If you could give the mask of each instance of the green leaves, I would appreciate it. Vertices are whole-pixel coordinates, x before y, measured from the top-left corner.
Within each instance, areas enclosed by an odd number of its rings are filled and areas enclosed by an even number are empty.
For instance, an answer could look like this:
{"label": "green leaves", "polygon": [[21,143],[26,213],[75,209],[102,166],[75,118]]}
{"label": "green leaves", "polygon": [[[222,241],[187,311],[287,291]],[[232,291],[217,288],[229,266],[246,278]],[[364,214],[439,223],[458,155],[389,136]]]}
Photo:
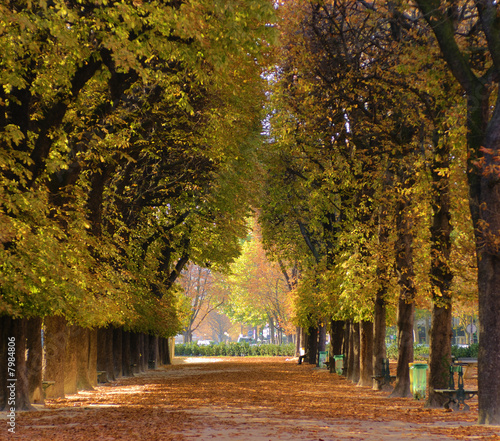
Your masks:
{"label": "green leaves", "polygon": [[81,0],[74,4],[56,0],[52,2],[30,2],[21,7],[0,6],[0,78],[3,86],[0,92],[0,221],[1,311],[18,315],[64,314],[70,321],[89,326],[115,323],[168,336],[178,331],[183,309],[174,282],[188,260],[224,269],[239,253],[239,238],[246,235],[245,219],[256,194],[247,188],[256,164],[255,150],[258,146],[263,95],[263,81],[258,63],[266,58],[267,21],[274,15],[272,5],[263,0],[230,4],[216,0],[196,0],[181,2],[125,2]]}

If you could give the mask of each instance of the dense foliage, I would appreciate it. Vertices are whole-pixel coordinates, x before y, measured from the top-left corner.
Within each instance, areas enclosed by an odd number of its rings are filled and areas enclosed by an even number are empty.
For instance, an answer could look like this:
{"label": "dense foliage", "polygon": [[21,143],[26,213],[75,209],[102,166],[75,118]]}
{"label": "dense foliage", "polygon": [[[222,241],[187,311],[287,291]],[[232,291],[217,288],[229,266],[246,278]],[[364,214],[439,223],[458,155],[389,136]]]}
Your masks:
{"label": "dense foliage", "polygon": [[265,82],[260,76],[272,35],[273,8],[267,0],[235,1],[230,4],[216,0],[105,2],[99,0],[6,2],[0,4],[0,143],[0,313],[18,317],[61,315],[82,326],[98,326],[111,323],[135,330],[171,335],[179,331],[184,314],[174,282],[188,261],[215,268],[224,268],[238,255],[253,195],[247,188],[256,164],[255,152],[260,143],[260,123]]}

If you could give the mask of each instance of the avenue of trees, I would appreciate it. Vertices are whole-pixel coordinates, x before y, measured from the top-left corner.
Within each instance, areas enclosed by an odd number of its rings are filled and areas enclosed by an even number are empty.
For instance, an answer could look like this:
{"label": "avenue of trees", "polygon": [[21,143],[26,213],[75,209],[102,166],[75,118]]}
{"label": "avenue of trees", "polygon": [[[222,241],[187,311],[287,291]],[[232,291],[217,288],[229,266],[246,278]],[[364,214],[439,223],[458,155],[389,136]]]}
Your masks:
{"label": "avenue of trees", "polygon": [[[479,292],[479,423],[500,424],[500,384],[495,369],[500,344],[498,315],[500,298],[498,274],[500,218],[498,184],[499,110],[496,104],[500,62],[497,4],[491,1],[461,2],[420,1],[412,2],[368,2],[361,0],[319,1],[293,0],[280,3],[278,25],[280,33],[277,62],[266,74],[271,86],[268,108],[269,147],[263,151],[267,176],[260,207],[264,242],[270,256],[298,275],[294,282],[296,320],[305,330],[310,362],[315,362],[322,327],[329,322],[333,354],[347,353],[347,377],[361,385],[371,385],[373,373],[380,375],[385,349],[385,327],[388,315],[396,314],[398,349],[397,378],[392,396],[409,396],[409,362],[413,362],[413,332],[415,305],[432,309],[429,394],[426,405],[439,406],[443,400],[433,390],[447,387],[447,372],[451,359],[451,307]],[[479,282],[471,289],[471,280]]]}
{"label": "avenue of trees", "polygon": [[[206,302],[197,312],[208,316],[216,305],[235,320],[283,327],[291,316],[301,330],[297,345],[307,347],[309,362],[315,363],[329,328],[332,354],[347,354],[347,377],[360,385],[373,386],[372,375],[380,375],[385,352],[386,322],[397,322],[398,364],[393,396],[409,396],[409,363],[413,361],[413,331],[416,306],[432,310],[428,406],[444,404],[435,389],[446,388],[451,355],[452,311],[458,305],[479,302],[479,424],[500,424],[500,379],[497,360],[500,352],[500,204],[499,179],[500,107],[497,103],[500,72],[500,27],[497,2],[492,0],[458,1],[430,0],[374,2],[363,0],[211,0],[135,1],[67,0],[34,1],[14,0],[0,4],[0,349],[0,409],[7,402],[7,341],[15,336],[18,409],[29,408],[44,379],[56,383],[48,389],[53,397],[95,384],[98,370],[112,378],[145,368],[146,363],[169,362],[168,338],[185,329],[188,339],[196,320],[193,306]],[[222,292],[207,298],[212,283],[218,283]],[[247,240],[251,228],[259,241]],[[260,226],[248,223],[253,213]],[[193,292],[187,302],[183,290]]]}
{"label": "avenue of trees", "polygon": [[28,409],[42,389],[42,380],[56,382],[47,389],[48,396],[57,396],[96,384],[97,370],[106,372],[108,378],[146,367],[149,361],[169,362],[167,339],[181,331],[187,311],[175,281],[189,262],[221,270],[237,256],[253,196],[249,186],[260,137],[265,80],[260,76],[271,39],[274,10],[267,0],[225,2],[216,0],[133,1],[67,0],[35,1],[13,0],[0,4],[0,341],[0,408],[7,406],[7,338],[15,338],[16,409]]}

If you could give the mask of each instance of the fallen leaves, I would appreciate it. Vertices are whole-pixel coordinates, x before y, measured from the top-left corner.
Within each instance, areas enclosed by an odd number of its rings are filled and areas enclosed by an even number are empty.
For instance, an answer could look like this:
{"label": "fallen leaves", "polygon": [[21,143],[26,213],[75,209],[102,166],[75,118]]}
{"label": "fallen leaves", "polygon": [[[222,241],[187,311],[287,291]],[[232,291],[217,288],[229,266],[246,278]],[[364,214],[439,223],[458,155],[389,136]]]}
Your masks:
{"label": "fallen leaves", "polygon": [[[426,409],[423,402],[408,398],[389,398],[389,392],[355,386],[344,378],[307,364],[299,365],[284,358],[227,358],[211,363],[193,364],[177,364],[131,377],[62,399],[47,401],[45,410],[17,415],[17,433],[8,439],[88,441],[129,440],[175,441],[196,439],[239,440],[263,439],[284,440],[307,439],[338,439],[377,440],[389,431],[400,430],[403,438],[414,439],[432,435],[431,439],[482,439],[500,441],[500,429],[477,425],[477,398],[469,401],[471,412],[451,412],[444,409]],[[335,438],[330,437],[333,432],[337,434]],[[8,435],[5,430],[0,437]]]}

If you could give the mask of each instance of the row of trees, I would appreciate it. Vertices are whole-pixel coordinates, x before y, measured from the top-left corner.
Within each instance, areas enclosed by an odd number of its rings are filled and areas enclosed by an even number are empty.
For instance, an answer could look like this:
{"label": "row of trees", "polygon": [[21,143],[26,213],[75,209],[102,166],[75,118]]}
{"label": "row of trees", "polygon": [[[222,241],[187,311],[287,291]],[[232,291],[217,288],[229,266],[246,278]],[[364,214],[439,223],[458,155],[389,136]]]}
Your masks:
{"label": "row of trees", "polygon": [[359,362],[359,372],[351,365],[349,375],[361,384],[370,384],[373,371],[379,376],[385,352],[385,326],[387,314],[397,310],[399,352],[394,396],[409,395],[409,364],[413,357],[413,325],[415,304],[430,305],[432,315],[429,406],[443,404],[433,389],[446,388],[447,368],[451,360],[451,303],[470,298],[479,285],[480,348],[479,353],[479,423],[500,424],[500,384],[493,370],[500,340],[497,313],[500,299],[498,239],[500,231],[498,201],[498,107],[495,103],[500,65],[495,1],[450,2],[419,0],[415,2],[315,1],[294,0],[280,3],[280,63],[267,74],[272,88],[269,103],[269,148],[262,151],[267,173],[260,218],[266,249],[276,262],[285,262],[295,292],[295,316],[309,333],[311,348],[316,344],[319,325],[330,323],[334,353],[349,352],[349,364]]}
{"label": "row of trees", "polygon": [[[215,0],[123,1],[78,0],[29,1],[17,0],[0,4],[0,145],[0,364],[0,410],[7,404],[7,337],[16,336],[17,408],[29,408],[30,397],[26,385],[25,343],[30,335],[29,357],[40,371],[42,325],[49,336],[53,327],[68,337],[72,326],[89,329],[112,327],[130,332],[167,338],[181,331],[186,312],[175,283],[188,262],[217,269],[227,266],[238,254],[253,193],[248,190],[260,141],[260,124],[264,86],[260,73],[267,56],[274,10],[266,0],[224,1]],[[57,356],[46,349],[45,358]]]}

